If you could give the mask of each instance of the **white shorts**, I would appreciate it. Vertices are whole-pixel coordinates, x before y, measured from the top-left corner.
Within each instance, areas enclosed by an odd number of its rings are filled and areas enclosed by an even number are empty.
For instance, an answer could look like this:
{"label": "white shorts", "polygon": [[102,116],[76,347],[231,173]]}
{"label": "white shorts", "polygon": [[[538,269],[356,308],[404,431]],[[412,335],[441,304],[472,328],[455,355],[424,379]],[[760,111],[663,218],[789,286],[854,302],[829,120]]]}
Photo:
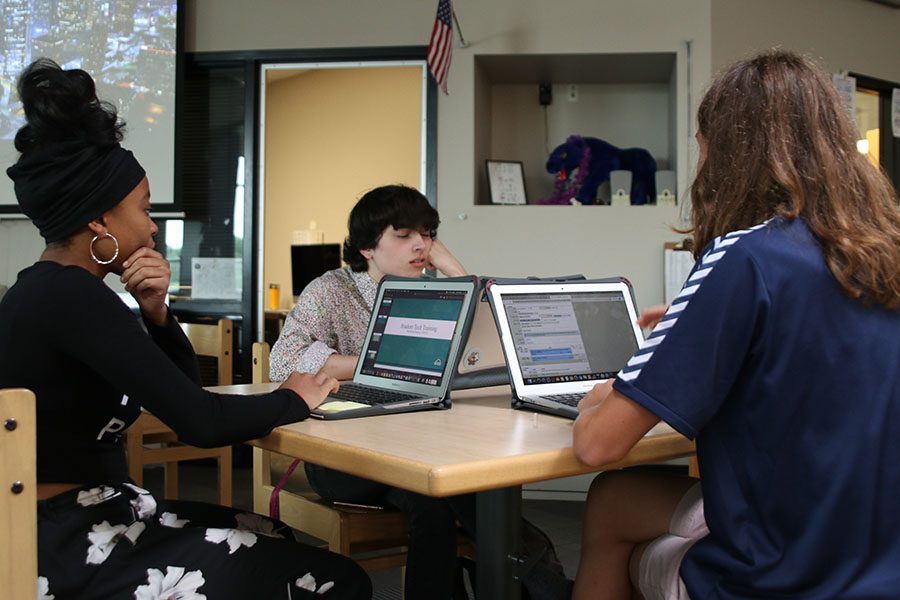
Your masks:
{"label": "white shorts", "polygon": [[709,533],[704,517],[701,484],[697,482],[683,497],[676,508],[671,520],[669,533],[654,540],[645,549],[640,562],[638,588],[645,600],[690,600],[680,575],[681,562],[688,550],[700,539]]}

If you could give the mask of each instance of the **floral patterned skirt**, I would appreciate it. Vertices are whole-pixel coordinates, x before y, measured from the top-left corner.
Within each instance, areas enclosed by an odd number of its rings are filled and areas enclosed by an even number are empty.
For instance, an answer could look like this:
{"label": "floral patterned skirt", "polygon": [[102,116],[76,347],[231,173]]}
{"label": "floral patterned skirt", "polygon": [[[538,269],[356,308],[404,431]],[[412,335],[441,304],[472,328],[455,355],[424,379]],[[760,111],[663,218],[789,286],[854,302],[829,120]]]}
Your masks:
{"label": "floral patterned skirt", "polygon": [[332,599],[371,599],[371,583],[362,569],[348,558],[295,542],[290,528],[278,521],[225,507],[186,501],[157,501],[149,492],[126,482],[122,485],[78,488],[38,503],[39,599],[132,599],[141,600],[292,599],[311,598]]}

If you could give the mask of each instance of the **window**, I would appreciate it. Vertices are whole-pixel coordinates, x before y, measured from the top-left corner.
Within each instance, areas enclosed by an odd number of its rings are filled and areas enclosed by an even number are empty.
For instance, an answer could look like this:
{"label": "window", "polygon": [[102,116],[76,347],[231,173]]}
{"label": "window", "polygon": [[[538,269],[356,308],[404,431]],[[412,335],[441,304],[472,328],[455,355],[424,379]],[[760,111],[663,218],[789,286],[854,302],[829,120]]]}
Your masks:
{"label": "window", "polygon": [[242,269],[245,197],[244,118],[244,70],[242,65],[209,69],[189,62],[186,71],[181,142],[183,159],[181,180],[183,219],[168,219],[160,223],[159,239],[164,242],[164,250],[173,270],[170,291],[173,309],[177,312],[201,313],[213,317],[240,315],[243,289]]}

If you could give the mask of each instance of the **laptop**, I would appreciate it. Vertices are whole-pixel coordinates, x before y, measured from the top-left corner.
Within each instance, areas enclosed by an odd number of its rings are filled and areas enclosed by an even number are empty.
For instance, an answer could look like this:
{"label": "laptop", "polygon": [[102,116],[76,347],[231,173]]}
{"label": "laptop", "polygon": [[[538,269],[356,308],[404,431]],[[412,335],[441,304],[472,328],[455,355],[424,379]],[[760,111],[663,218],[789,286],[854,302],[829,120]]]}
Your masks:
{"label": "laptop", "polygon": [[476,278],[412,279],[387,277],[380,282],[362,351],[358,359],[352,382],[342,384],[338,392],[331,394],[311,413],[312,417],[323,419],[343,419],[450,407],[450,381],[457,362],[460,343],[468,326],[476,287]]}
{"label": "laptop", "polygon": [[577,402],[595,385],[615,376],[637,350],[644,336],[636,323],[637,313],[630,283],[623,278],[591,281],[514,283],[494,283],[488,290],[509,372],[514,408],[527,408],[575,419],[578,415]]}
{"label": "laptop", "polygon": [[463,341],[456,373],[452,382],[452,389],[456,390],[510,384],[509,373],[504,356],[496,321],[488,297],[487,289],[495,283],[528,283],[534,281],[545,281],[560,282],[586,279],[581,273],[547,278],[532,277],[524,278],[500,278],[488,276],[480,277],[476,297],[474,311],[468,335]]}
{"label": "laptop", "polygon": [[463,339],[455,374],[452,383],[452,390],[498,385],[505,385],[509,383],[508,373],[495,320],[486,292],[486,284],[489,278],[481,278],[475,296],[473,312],[467,336]]}

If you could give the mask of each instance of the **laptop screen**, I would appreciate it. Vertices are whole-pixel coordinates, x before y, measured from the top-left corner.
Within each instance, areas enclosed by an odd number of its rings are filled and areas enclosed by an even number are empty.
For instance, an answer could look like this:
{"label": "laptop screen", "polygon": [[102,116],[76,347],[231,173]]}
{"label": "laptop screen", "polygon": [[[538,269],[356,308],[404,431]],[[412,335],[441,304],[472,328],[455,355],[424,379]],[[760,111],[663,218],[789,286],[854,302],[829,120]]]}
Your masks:
{"label": "laptop screen", "polygon": [[466,290],[429,290],[385,289],[359,373],[365,375],[435,386],[441,385],[462,308],[467,296]]}
{"label": "laptop screen", "polygon": [[504,294],[502,300],[524,384],[528,385],[606,379],[616,375],[639,347],[622,291],[589,291],[584,292]]}

